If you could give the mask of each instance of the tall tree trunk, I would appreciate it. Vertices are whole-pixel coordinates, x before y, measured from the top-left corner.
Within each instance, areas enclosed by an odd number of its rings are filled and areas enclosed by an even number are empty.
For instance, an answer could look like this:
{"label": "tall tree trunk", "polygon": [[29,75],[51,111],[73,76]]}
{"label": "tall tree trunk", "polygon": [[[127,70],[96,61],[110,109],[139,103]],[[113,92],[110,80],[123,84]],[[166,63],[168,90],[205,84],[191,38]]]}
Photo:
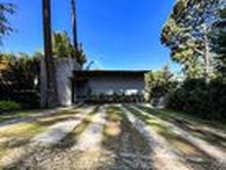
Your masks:
{"label": "tall tree trunk", "polygon": [[76,0],[71,0],[71,6],[72,10],[71,8],[72,12],[71,10],[72,14],[72,29],[73,39],[73,43],[75,50],[75,58],[77,54],[79,49],[78,48],[77,32],[77,28],[76,13]]}
{"label": "tall tree trunk", "polygon": [[51,5],[50,0],[43,0],[43,24],[44,42],[45,61],[46,73],[46,77],[47,81],[46,84],[47,88],[46,89],[46,98],[47,96],[45,107],[53,107],[57,105],[57,92],[56,83],[55,68],[52,53],[52,47],[51,28]]}

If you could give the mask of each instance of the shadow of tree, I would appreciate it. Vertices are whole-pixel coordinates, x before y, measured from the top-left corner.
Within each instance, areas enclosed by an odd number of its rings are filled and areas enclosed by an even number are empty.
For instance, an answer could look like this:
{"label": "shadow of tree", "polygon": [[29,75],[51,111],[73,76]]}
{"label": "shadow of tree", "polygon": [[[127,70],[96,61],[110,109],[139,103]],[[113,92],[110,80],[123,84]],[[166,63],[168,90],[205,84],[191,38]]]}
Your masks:
{"label": "shadow of tree", "polygon": [[[76,145],[77,139],[77,138],[81,132],[82,133],[86,127],[90,124],[92,115],[95,115],[98,109],[98,105],[88,116],[90,118],[85,118],[78,126],[63,139],[57,144],[52,146],[45,146],[37,145],[36,147],[32,147],[29,151],[18,160],[14,162],[14,163],[10,165],[5,167],[0,167],[5,170],[20,169],[40,169],[40,164],[46,160],[41,158],[49,158],[47,159],[53,158],[57,156],[61,156],[67,152],[72,146]],[[45,122],[46,123],[40,122],[39,123],[43,125],[48,125],[63,121],[68,118],[57,118],[57,119]],[[25,147],[30,142],[26,141],[29,142],[22,146]],[[37,159],[41,159],[42,160],[37,160]],[[16,144],[19,145],[19,143]]]}
{"label": "shadow of tree", "polygon": [[180,117],[177,118],[177,117],[166,115],[168,113],[163,113],[163,111],[143,106],[139,106],[137,107],[145,111],[151,115],[153,114],[159,118],[169,122],[186,131],[192,134],[197,137],[202,139],[208,142],[212,145],[219,147],[223,148],[221,149],[226,149],[226,138],[221,136],[217,134],[206,130],[202,128],[202,124],[200,125],[198,125],[198,124],[184,119]]}
{"label": "shadow of tree", "polygon": [[122,111],[119,107],[112,107],[112,106],[107,108],[106,112],[107,112],[106,118],[107,122],[104,128],[104,139],[102,143],[103,149],[110,152],[111,154],[115,155],[113,160],[110,161],[108,165],[107,163],[104,168],[109,169],[153,169],[151,161],[151,156],[152,151],[144,137],[137,131],[129,121]]}
{"label": "shadow of tree", "polygon": [[[132,112],[130,113],[132,113],[139,118],[146,124],[153,128],[158,134],[165,138],[181,158],[185,159],[188,164],[194,169],[198,170],[203,169],[203,170],[210,169],[216,169],[217,165],[216,166],[217,162],[211,155],[208,155],[197,146],[194,145],[179,135],[174,133],[170,128],[162,124],[161,122],[157,121],[152,121],[156,119],[151,115],[150,110],[152,109],[149,110],[150,116],[142,114],[142,113],[132,107],[131,107],[127,105],[126,108]],[[163,118],[158,117],[161,119]]]}

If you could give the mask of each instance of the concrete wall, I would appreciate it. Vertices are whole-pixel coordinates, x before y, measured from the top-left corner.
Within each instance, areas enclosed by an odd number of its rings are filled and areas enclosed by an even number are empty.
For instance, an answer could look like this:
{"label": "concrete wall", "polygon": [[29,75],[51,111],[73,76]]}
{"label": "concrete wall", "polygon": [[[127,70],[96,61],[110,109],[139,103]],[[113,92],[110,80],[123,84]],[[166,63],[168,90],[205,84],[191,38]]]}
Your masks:
{"label": "concrete wall", "polygon": [[71,81],[69,78],[73,76],[73,70],[77,70],[81,69],[79,65],[74,59],[68,58],[59,58],[55,60],[56,75],[57,87],[58,97],[58,101],[59,105],[64,106],[68,106],[72,105],[72,93],[71,86]]}

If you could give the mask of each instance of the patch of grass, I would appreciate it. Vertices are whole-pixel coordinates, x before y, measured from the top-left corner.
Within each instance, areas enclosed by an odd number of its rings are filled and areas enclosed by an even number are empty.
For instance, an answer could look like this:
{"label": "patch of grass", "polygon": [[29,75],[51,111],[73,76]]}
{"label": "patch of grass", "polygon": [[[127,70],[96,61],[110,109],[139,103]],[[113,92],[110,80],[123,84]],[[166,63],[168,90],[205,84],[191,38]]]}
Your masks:
{"label": "patch of grass", "polygon": [[[175,125],[188,132],[195,136],[204,140],[208,142],[213,145],[220,147],[225,150],[226,146],[226,138],[223,137],[217,134],[213,133],[212,132],[203,130],[203,126],[210,127],[210,128],[214,126],[209,125],[210,122],[203,122],[203,120],[197,119],[184,114],[166,110],[154,110],[154,109],[143,106],[139,106],[139,108],[147,112],[148,113],[150,113],[150,117],[153,114],[159,118],[170,122]],[[217,125],[218,126],[220,126],[215,123],[213,122],[210,124],[216,124],[214,127]],[[221,124],[220,124],[220,125],[224,126]]]}
{"label": "patch of grass", "polygon": [[[60,112],[53,115],[41,118],[38,118],[38,120],[27,123],[21,123],[0,128],[0,139],[4,139],[0,141],[0,158],[1,158],[5,155],[11,152],[13,149],[23,147],[29,144],[31,138],[37,134],[47,130],[48,126],[59,122],[68,119],[73,118],[72,115],[74,115],[78,113],[79,112],[74,109],[69,109],[71,110],[60,111]],[[26,114],[21,113],[24,116],[33,115],[34,112],[29,113],[28,111]]]}
{"label": "patch of grass", "polygon": [[1,146],[0,144],[0,158],[2,158],[7,152],[7,148],[5,146]]}
{"label": "patch of grass", "polygon": [[16,110],[20,109],[21,107],[21,105],[20,104],[13,101],[0,101],[0,113],[5,111]]}
{"label": "patch of grass", "polygon": [[84,119],[80,125],[79,123],[79,126],[75,128],[74,132],[75,132],[76,135],[80,135],[92,121],[93,118],[96,113],[97,115],[98,109],[99,111],[99,106],[95,107],[93,111],[85,118]]}
{"label": "patch of grass", "polygon": [[[150,116],[148,116],[144,115],[137,110],[132,107],[126,106],[125,106],[129,111],[141,120],[146,124],[149,126],[159,134],[165,138],[168,139],[166,140],[172,143],[170,144],[174,144],[175,142],[179,142],[178,143],[182,141],[182,139],[171,130],[167,127],[161,124],[161,122],[160,122],[154,118],[153,118]],[[183,141],[185,142],[184,139]]]}
{"label": "patch of grass", "polygon": [[107,115],[106,118],[107,123],[104,127],[104,134],[105,136],[110,138],[111,137],[118,136],[121,132],[121,126],[122,120],[121,111],[116,107],[115,107],[111,106],[113,107],[108,107],[106,110]]}
{"label": "patch of grass", "polygon": [[[30,122],[13,124],[9,126],[1,127],[0,130],[0,139],[5,139],[6,141],[5,142],[0,140],[0,155],[3,155],[7,150],[7,153],[11,149],[25,145],[29,142],[30,138],[36,135],[37,134],[47,130],[48,126],[64,120],[64,119],[68,119],[71,118],[72,114],[75,114],[74,110],[70,111],[72,112],[67,111],[67,112],[62,111],[61,113],[46,117],[42,118],[39,118],[38,120]],[[17,113],[22,116],[27,116],[31,114],[32,113],[28,112],[26,113]]]}
{"label": "patch of grass", "polygon": [[37,121],[40,125],[47,126],[63,121],[74,119],[76,118],[73,116],[80,112],[78,112],[74,113],[76,112],[61,112],[63,113],[53,115],[51,116],[40,118],[37,119]]}
{"label": "patch of grass", "polygon": [[12,149],[22,147],[20,146],[24,146],[29,143],[29,139],[36,134],[40,133],[45,130],[46,130],[46,127],[41,126],[37,123],[20,123],[22,124],[12,125],[9,127],[0,128],[0,137],[1,139],[5,139],[5,143],[4,141],[0,141],[0,158],[11,151]]}
{"label": "patch of grass", "polygon": [[192,122],[196,122],[194,123],[200,124],[200,123],[204,125],[209,126],[213,128],[216,128],[221,130],[226,131],[226,124],[223,124],[223,123],[210,120],[205,120],[191,115],[181,112],[171,110],[167,109],[154,109],[144,106],[138,106],[139,108],[144,110],[145,111],[149,113],[154,114],[160,118],[165,119],[163,120],[171,121],[169,120],[180,118],[191,121]]}
{"label": "patch of grass", "polygon": [[[42,131],[47,129],[47,127],[58,122],[66,120],[73,118],[72,115],[75,115],[73,114],[78,113],[73,110],[69,111],[62,111],[53,115],[41,118],[39,118],[36,120],[31,122],[23,123],[18,123],[13,125],[2,127],[0,129],[0,137],[23,137],[30,137]],[[31,114],[30,112],[25,112],[27,113],[18,113],[21,117],[25,117]],[[34,114],[33,112],[32,114]]]}
{"label": "patch of grass", "polygon": [[22,123],[4,127],[3,126],[0,130],[0,137],[29,137],[42,131],[46,129],[46,127],[41,126],[37,123],[33,122],[35,123]]}
{"label": "patch of grass", "polygon": [[[37,113],[40,113],[48,110],[43,109],[37,109],[35,110],[31,110],[21,111],[11,112],[1,113],[0,116],[0,123],[6,121],[14,119],[23,118],[29,117],[36,116]],[[52,114],[52,118],[54,116],[57,116],[63,114],[74,114],[78,113],[77,109],[81,108],[83,106],[75,106],[74,108],[70,109],[64,108],[66,109],[62,111],[58,111],[53,115]]]}
{"label": "patch of grass", "polygon": [[2,122],[18,118],[21,118],[26,117],[31,114],[35,114],[35,111],[23,111],[25,112],[20,112],[12,113],[14,112],[8,113],[6,113],[0,114],[0,122]]}

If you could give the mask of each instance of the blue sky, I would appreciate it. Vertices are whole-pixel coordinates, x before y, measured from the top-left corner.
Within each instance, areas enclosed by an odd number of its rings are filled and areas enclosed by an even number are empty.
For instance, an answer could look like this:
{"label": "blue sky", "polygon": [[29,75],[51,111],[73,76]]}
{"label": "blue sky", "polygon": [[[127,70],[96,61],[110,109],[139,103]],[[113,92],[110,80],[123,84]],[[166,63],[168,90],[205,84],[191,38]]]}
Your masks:
{"label": "blue sky", "polygon": [[[140,0],[142,1],[132,0],[77,0],[77,19],[79,40],[83,45],[89,61],[93,60],[96,62],[95,67],[109,69],[132,69],[136,70],[141,69],[154,69],[159,68],[165,64],[170,62],[169,52],[167,48],[163,47],[160,42],[160,32],[171,10],[175,0]],[[0,0],[4,2],[14,2],[17,6],[16,14],[9,19],[17,30],[3,40],[4,46],[0,47],[3,52],[26,52],[31,54],[37,50],[41,50],[43,45],[41,6],[42,0]],[[52,25],[53,30],[58,31],[66,30],[71,36],[70,0],[52,0]]]}

